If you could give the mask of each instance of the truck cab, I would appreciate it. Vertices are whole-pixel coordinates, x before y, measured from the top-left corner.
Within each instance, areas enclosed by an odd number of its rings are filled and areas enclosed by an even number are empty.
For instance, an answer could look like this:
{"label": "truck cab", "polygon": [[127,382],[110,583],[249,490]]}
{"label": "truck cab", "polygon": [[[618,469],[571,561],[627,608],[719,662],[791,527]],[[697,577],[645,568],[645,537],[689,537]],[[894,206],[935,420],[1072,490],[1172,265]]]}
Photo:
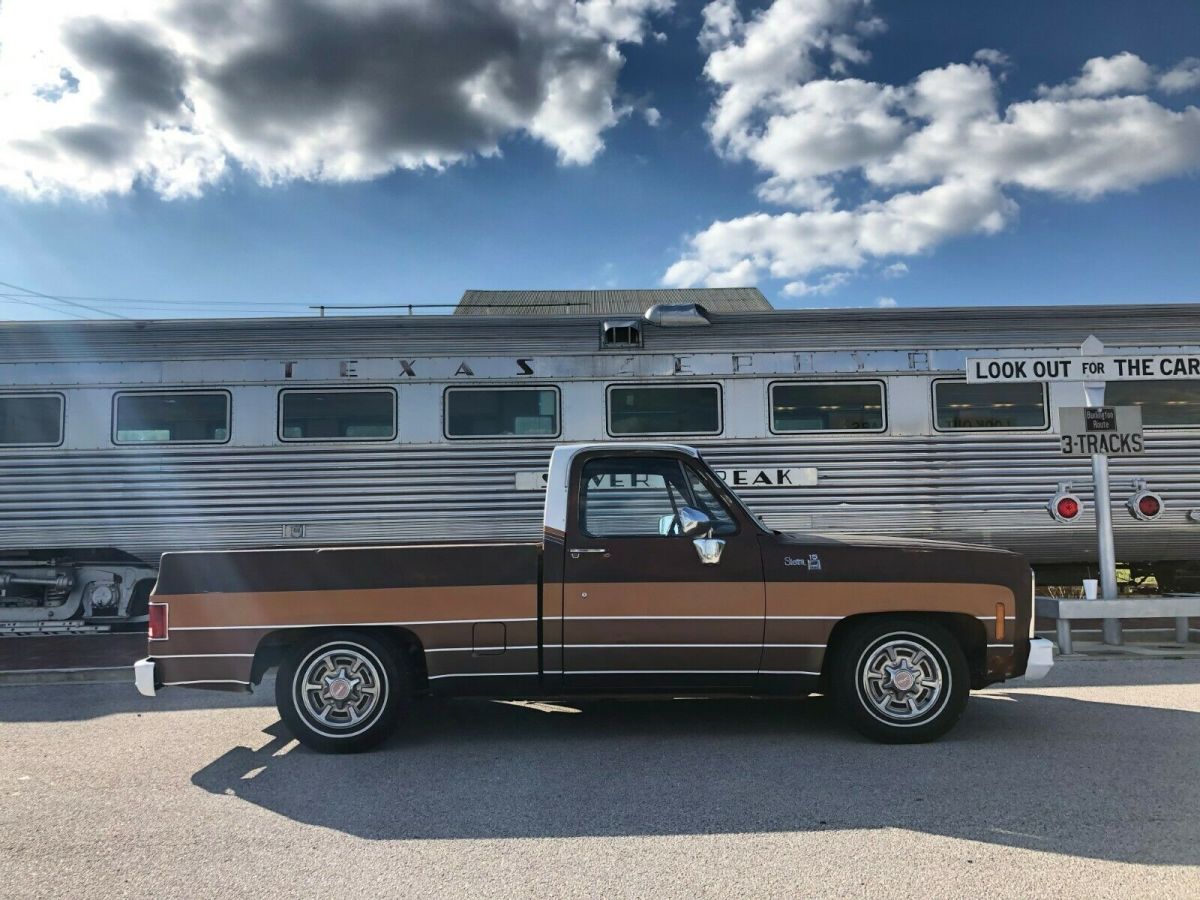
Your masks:
{"label": "truck cab", "polygon": [[551,697],[638,694],[793,696],[827,692],[852,725],[874,739],[895,742],[927,741],[945,732],[963,712],[969,690],[1021,675],[1040,678],[1051,665],[1050,644],[1032,637],[1032,575],[1026,560],[1010,552],[966,545],[865,536],[778,533],[760,522],[689,446],[624,442],[559,446],[552,453],[547,480],[542,543],[427,544],[165,554],[150,606],[150,656],[135,667],[139,690],[150,695],[168,685],[248,690],[274,665],[280,668],[274,685],[281,716],[300,741],[324,751],[358,750],[378,742],[407,712],[411,696]]}

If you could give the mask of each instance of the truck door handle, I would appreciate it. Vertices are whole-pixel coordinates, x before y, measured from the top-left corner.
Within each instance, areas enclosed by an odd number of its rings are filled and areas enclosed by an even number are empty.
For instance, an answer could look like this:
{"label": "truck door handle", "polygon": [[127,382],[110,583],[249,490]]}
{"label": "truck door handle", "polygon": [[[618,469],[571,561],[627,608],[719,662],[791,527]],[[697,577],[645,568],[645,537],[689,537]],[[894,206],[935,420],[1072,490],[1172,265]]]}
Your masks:
{"label": "truck door handle", "polygon": [[607,557],[609,555],[607,550],[603,548],[572,548],[568,551],[573,559],[578,559],[581,554],[603,554]]}

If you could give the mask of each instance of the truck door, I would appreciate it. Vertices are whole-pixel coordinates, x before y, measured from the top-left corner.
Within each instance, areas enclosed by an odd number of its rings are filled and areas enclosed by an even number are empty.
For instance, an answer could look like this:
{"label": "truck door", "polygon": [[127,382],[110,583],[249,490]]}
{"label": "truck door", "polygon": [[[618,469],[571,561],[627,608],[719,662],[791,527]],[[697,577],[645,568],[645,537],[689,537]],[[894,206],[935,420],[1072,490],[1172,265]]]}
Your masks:
{"label": "truck door", "polygon": [[[568,501],[563,587],[563,673],[568,687],[605,689],[740,687],[752,683],[761,663],[766,598],[756,528],[739,507],[720,500],[724,489],[706,467],[684,455],[632,451],[582,454],[573,462],[573,488]],[[681,523],[692,516],[697,509],[711,521],[711,542],[698,548],[694,539],[706,537],[710,528],[684,535]],[[699,550],[709,550],[706,563]]]}

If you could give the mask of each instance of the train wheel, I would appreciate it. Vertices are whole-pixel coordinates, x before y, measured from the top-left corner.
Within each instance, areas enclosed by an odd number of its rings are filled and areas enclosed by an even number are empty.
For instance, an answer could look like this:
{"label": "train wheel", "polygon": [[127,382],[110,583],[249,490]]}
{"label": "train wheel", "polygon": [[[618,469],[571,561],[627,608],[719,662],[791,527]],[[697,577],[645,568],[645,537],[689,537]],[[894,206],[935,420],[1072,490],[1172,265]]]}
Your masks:
{"label": "train wheel", "polygon": [[836,648],[831,671],[831,690],[840,714],[859,732],[875,740],[888,743],[919,743],[936,739],[950,729],[960,717],[969,695],[969,670],[963,650],[955,638],[937,623],[897,617],[864,620]]}
{"label": "train wheel", "polygon": [[283,657],[276,680],[276,702],[281,718],[299,742],[317,751],[330,753],[357,752],[371,748],[388,736],[411,693],[411,680],[402,660],[391,648],[370,634],[351,631],[322,632],[292,648]]}

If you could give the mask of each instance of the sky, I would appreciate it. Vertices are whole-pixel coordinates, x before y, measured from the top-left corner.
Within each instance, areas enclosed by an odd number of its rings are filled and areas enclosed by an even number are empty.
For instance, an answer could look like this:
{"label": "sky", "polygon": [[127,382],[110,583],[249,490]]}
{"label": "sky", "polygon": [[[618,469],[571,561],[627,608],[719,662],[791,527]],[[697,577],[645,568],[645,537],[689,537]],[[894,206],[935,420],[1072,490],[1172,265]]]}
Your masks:
{"label": "sky", "polygon": [[1200,9],[1194,0],[975,3],[898,0],[774,0],[770,2],[659,0],[133,0],[3,0],[0,23],[0,318],[311,315],[310,305],[452,304],[464,289],[613,288],[757,285],[778,308],[1179,302],[1200,300]]}

